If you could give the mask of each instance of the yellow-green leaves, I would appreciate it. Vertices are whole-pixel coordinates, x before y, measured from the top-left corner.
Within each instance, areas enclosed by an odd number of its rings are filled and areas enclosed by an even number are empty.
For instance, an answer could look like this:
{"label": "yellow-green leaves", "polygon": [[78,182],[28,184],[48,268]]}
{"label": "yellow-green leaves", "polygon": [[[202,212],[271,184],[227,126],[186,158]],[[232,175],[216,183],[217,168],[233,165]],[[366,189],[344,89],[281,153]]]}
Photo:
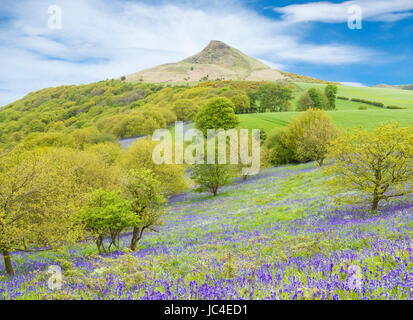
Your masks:
{"label": "yellow-green leaves", "polygon": [[338,187],[360,192],[367,195],[371,198],[371,206],[373,210],[377,209],[378,204],[380,200],[412,193],[413,169],[413,127],[400,128],[398,124],[383,124],[371,133],[364,130],[355,130],[347,133],[339,137],[333,142],[329,148],[329,155],[333,164],[326,169],[335,175],[332,184]]}

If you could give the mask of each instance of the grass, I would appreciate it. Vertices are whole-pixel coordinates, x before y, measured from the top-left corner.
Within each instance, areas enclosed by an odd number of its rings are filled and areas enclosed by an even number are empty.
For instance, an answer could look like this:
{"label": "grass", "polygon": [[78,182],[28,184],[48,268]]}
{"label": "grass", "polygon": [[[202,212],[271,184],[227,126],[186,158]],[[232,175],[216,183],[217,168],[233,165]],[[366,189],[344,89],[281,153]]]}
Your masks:
{"label": "grass", "polygon": [[[394,105],[408,108],[413,110],[413,90],[407,90],[386,88],[366,87],[355,87],[340,85],[338,87],[338,91],[337,95],[346,97],[351,98],[358,98],[381,102],[386,105]],[[321,84],[302,83],[298,82],[296,83],[301,89],[305,90],[311,87],[324,88],[325,85]]]}
{"label": "grass", "polygon": [[[337,99],[336,104],[336,110],[327,112],[333,119],[338,127],[345,129],[348,128],[357,128],[361,127],[366,129],[371,130],[378,126],[383,122],[398,122],[403,126],[413,126],[413,91],[396,89],[378,88],[360,87],[338,86],[338,96],[343,96],[351,98],[359,98],[374,101],[382,102],[386,105],[394,105],[407,108],[408,109],[397,110],[381,108],[357,102]],[[277,112],[273,113],[266,113],[246,114],[238,115],[241,122],[241,127],[250,129],[257,128],[264,128],[268,133],[277,128],[282,128],[287,126],[289,121],[294,117],[299,116],[298,112]],[[300,89],[305,90],[311,87],[317,87],[322,88],[326,85],[320,84],[300,83],[296,83]],[[368,110],[359,110],[359,106],[365,106]],[[295,93],[295,99],[299,96],[300,90]]]}
{"label": "grass", "polygon": [[[0,299],[223,299],[412,299],[411,278],[407,279],[413,267],[412,243],[413,229],[413,214],[411,200],[403,199],[381,205],[377,216],[369,217],[367,205],[351,206],[333,202],[337,192],[329,189],[322,171],[311,164],[267,169],[243,183],[239,180],[221,190],[218,197],[190,192],[171,198],[160,233],[146,234],[135,253],[115,252],[107,256],[97,256],[94,244],[88,243],[56,252],[47,252],[39,254],[13,254],[16,276],[10,280],[4,273],[4,268],[0,265]],[[63,290],[53,291],[47,288],[47,267],[53,263],[63,268]],[[352,275],[348,270],[350,266],[358,266],[362,272],[362,290],[349,285]],[[125,235],[122,242],[127,245],[130,237]]]}
{"label": "grass", "polygon": [[[340,110],[327,112],[335,122],[338,127],[343,128],[356,128],[360,127],[371,130],[378,126],[383,122],[398,122],[403,126],[413,126],[413,110],[389,110],[391,109],[377,110],[370,106],[368,110]],[[277,112],[273,113],[268,113],[246,114],[238,115],[241,123],[240,127],[252,129],[263,128],[268,133],[277,128],[282,128],[287,126],[289,121],[294,117],[299,116],[300,112]]]}

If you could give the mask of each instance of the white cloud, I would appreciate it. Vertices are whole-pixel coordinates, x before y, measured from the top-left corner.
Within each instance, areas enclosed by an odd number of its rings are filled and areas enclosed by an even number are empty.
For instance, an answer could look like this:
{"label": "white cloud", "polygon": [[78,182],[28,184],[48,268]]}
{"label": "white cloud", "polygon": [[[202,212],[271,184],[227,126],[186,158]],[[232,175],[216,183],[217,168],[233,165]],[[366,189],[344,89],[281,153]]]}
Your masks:
{"label": "white cloud", "polygon": [[353,0],[339,3],[333,3],[326,1],[292,5],[274,8],[274,11],[281,13],[285,21],[296,23],[301,22],[320,22],[331,23],[346,22],[350,15],[347,11],[351,5],[359,5],[362,10],[362,16],[364,20],[391,22],[407,18],[413,14],[408,11],[413,10],[413,0]]}
{"label": "white cloud", "polygon": [[276,67],[283,67],[291,63],[300,62],[320,64],[337,64],[354,63],[366,61],[375,53],[361,47],[332,44],[313,44],[302,39],[303,35],[284,21],[266,18],[237,4],[221,4],[217,1],[208,6],[153,5],[134,2],[99,0],[84,1],[78,0],[66,0],[54,1],[62,8],[63,28],[59,30],[50,30],[47,23],[49,18],[47,10],[51,2],[47,0],[30,1],[22,0],[15,3],[6,9],[13,19],[8,25],[2,24],[0,28],[0,67],[2,72],[0,83],[0,105],[4,105],[29,92],[50,86],[69,84],[87,83],[104,79],[117,77],[160,64],[180,60],[199,51],[212,39],[224,41],[246,53],[261,59]]}
{"label": "white cloud", "polygon": [[346,86],[357,87],[365,87],[367,86],[362,83],[358,82],[339,82],[342,84]]}

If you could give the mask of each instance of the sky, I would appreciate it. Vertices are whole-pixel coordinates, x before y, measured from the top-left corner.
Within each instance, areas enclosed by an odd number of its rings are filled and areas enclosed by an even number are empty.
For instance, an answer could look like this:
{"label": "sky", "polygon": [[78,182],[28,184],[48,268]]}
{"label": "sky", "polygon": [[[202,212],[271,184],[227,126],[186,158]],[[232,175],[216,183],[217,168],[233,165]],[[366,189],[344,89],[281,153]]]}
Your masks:
{"label": "sky", "polygon": [[[115,78],[164,63],[179,61],[202,50],[212,40],[220,40],[262,61],[275,68],[329,81],[341,82],[349,85],[406,84],[413,83],[413,0],[339,0],[321,1],[299,0],[262,1],[254,0],[237,1],[227,0],[189,1],[87,0],[17,0],[11,1],[1,0],[0,13],[0,106],[10,103],[33,91],[48,87],[72,84],[84,84],[107,79]],[[349,28],[349,20],[351,25],[361,20],[358,28]]]}

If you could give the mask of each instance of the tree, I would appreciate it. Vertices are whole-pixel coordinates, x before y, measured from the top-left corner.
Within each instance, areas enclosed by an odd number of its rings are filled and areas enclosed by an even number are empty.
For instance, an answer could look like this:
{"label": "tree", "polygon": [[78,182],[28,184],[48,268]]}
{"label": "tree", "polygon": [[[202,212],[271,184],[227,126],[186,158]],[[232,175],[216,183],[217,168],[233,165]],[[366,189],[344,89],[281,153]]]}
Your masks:
{"label": "tree", "polygon": [[195,119],[195,127],[203,132],[206,137],[208,129],[216,129],[214,130],[222,129],[226,130],[229,129],[234,128],[240,123],[234,111],[234,106],[232,102],[227,98],[212,98],[206,105],[202,107]]}
{"label": "tree", "polygon": [[180,193],[188,188],[187,181],[185,175],[185,166],[176,164],[166,164],[156,165],[153,160],[152,155],[154,149],[159,142],[145,139],[141,139],[132,144],[128,149],[120,164],[128,171],[143,168],[152,170],[155,174],[157,178],[161,183],[161,189],[163,193],[170,195]]}
{"label": "tree", "polygon": [[234,112],[237,114],[248,113],[250,108],[250,101],[247,95],[243,94],[236,94],[230,98],[232,102],[234,105]]}
{"label": "tree", "polygon": [[198,186],[194,191],[201,192],[207,191],[210,192],[215,196],[216,196],[220,187],[230,184],[233,176],[233,171],[231,165],[225,164],[216,164],[196,164],[193,166],[193,170],[191,174],[191,177]]}
{"label": "tree", "polygon": [[364,130],[356,130],[347,133],[339,137],[333,142],[329,148],[329,157],[334,162],[326,170],[334,174],[333,185],[340,188],[349,189],[369,196],[371,200],[371,209],[376,210],[380,201],[395,197],[411,194],[413,191],[413,127],[402,128],[397,124],[383,124],[370,133]]}
{"label": "tree", "polygon": [[297,162],[295,151],[291,149],[289,145],[287,145],[286,140],[286,130],[279,129],[275,129],[269,136],[266,142],[266,147],[268,150],[266,155],[269,162],[273,165],[280,165]]}
{"label": "tree", "polygon": [[[132,206],[130,201],[123,198],[120,192],[108,191],[102,189],[98,189],[92,193],[88,202],[76,217],[78,222],[94,237],[99,253],[105,253],[109,252],[113,244],[119,250],[119,240],[121,232],[128,227],[135,227],[139,225],[140,219],[132,210]],[[105,247],[104,240],[108,237],[110,238],[110,242],[108,248]]]}
{"label": "tree", "polygon": [[286,132],[285,143],[289,149],[294,151],[296,159],[301,162],[312,161],[316,161],[320,167],[322,166],[327,154],[327,148],[329,144],[338,134],[337,129],[332,119],[322,110],[313,109],[309,109],[297,118],[290,122]]}
{"label": "tree", "polygon": [[250,101],[250,107],[249,112],[251,112],[253,113],[258,111],[259,109],[259,94],[258,90],[256,90],[249,88],[247,91],[247,95]]}
{"label": "tree", "polygon": [[313,107],[316,109],[320,109],[324,110],[328,108],[328,102],[327,98],[324,93],[320,90],[315,88],[310,88],[307,90],[308,94],[313,102]]}
{"label": "tree", "polygon": [[261,85],[258,90],[260,102],[260,106],[261,112],[265,112],[266,109],[270,109],[272,112],[279,111],[288,111],[291,104],[291,100],[293,99],[292,90],[289,88],[280,84],[270,83],[266,83]]}
{"label": "tree", "polygon": [[199,108],[192,100],[188,99],[182,99],[178,100],[174,103],[172,108],[176,115],[178,119],[179,120],[186,121],[191,120],[195,117],[197,112]]}
{"label": "tree", "polygon": [[74,225],[72,219],[74,213],[80,208],[82,199],[82,192],[72,192],[78,189],[73,186],[72,181],[68,180],[60,169],[60,163],[56,164],[46,155],[35,152],[23,152],[19,149],[15,149],[0,159],[0,252],[2,253],[7,273],[12,276],[14,272],[12,265],[10,252],[15,251],[30,252],[47,250],[75,242],[81,235],[81,230]]}
{"label": "tree", "polygon": [[300,96],[296,103],[296,110],[299,111],[305,111],[311,108],[314,108],[314,103],[308,92],[309,91],[304,91]]}
{"label": "tree", "polygon": [[160,184],[152,170],[144,169],[137,170],[132,170],[129,172],[128,181],[126,187],[132,206],[132,211],[139,220],[139,224],[134,226],[130,245],[130,249],[135,252],[136,246],[146,230],[154,230],[155,227],[161,223],[160,219],[163,213],[162,208],[165,202],[165,198],[162,196]]}
{"label": "tree", "polygon": [[337,90],[338,90],[337,86],[332,84],[328,84],[325,88],[325,89],[324,93],[328,101],[328,109],[330,110],[334,110],[336,107],[336,100]]}

